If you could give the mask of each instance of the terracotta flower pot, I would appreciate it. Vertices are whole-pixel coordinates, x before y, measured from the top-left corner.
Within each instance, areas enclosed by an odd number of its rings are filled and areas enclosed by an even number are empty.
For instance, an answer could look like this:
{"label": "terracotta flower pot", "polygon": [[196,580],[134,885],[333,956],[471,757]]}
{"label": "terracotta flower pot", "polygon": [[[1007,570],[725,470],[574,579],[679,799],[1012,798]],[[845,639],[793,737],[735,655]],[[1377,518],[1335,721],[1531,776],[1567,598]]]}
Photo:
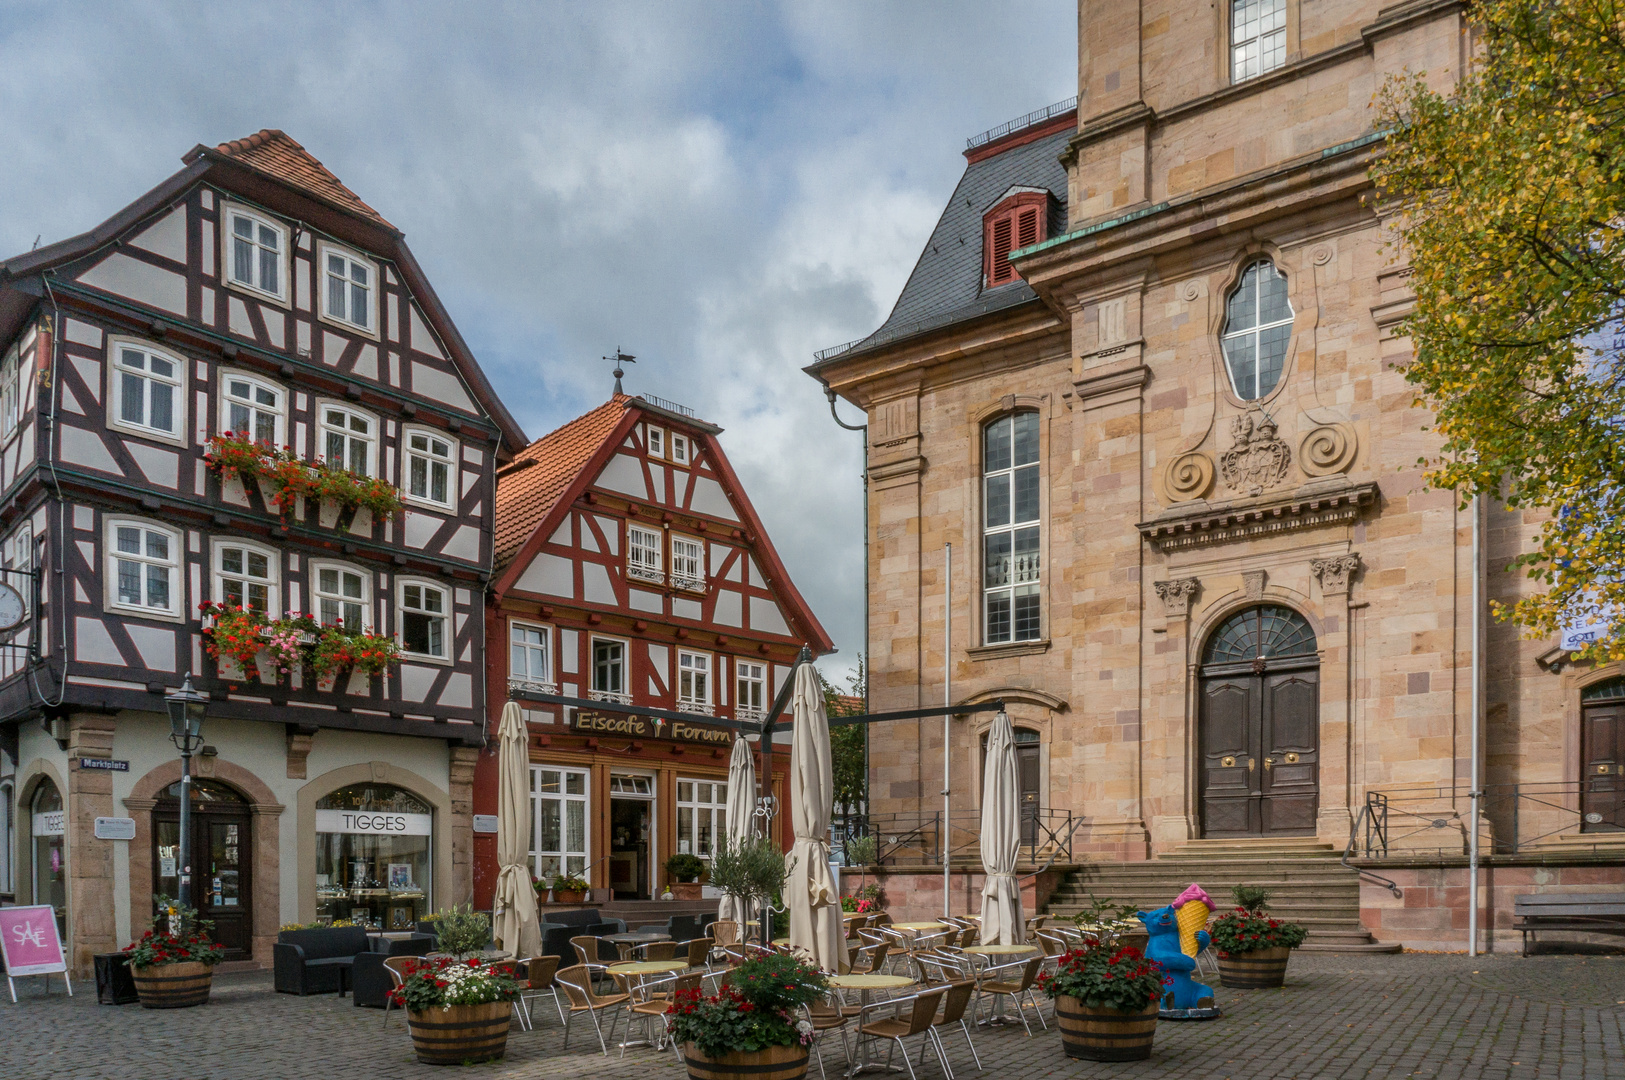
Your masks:
{"label": "terracotta flower pot", "polygon": [[580,890],[559,890],[555,889],[552,893],[554,903],[574,905],[582,903],[586,894]]}
{"label": "terracotta flower pot", "polygon": [[131,965],[130,970],[142,1007],[152,1009],[182,1008],[202,1005],[208,1001],[212,984],[212,966],[199,962],[183,962],[145,967]]}
{"label": "terracotta flower pot", "polygon": [[1159,1001],[1154,999],[1140,1012],[1129,1012],[1108,1008],[1089,1006],[1076,997],[1060,995],[1055,998],[1055,1016],[1061,1032],[1064,1052],[1069,1057],[1105,1062],[1143,1060],[1150,1056],[1158,1019]]}
{"label": "terracotta flower pot", "polygon": [[674,900],[687,901],[693,901],[702,899],[702,885],[697,882],[682,883],[674,882],[667,887],[671,890]]}
{"label": "terracotta flower pot", "polygon": [[1217,953],[1221,985],[1228,988],[1254,989],[1259,988],[1278,988],[1283,986],[1291,949],[1286,947],[1277,947],[1242,953]]}
{"label": "terracotta flower pot", "polygon": [[683,1047],[684,1058],[690,1080],[737,1080],[748,1076],[752,1080],[803,1080],[808,1070],[809,1048],[799,1045],[770,1047],[755,1051],[728,1053],[719,1058],[710,1058],[700,1053],[694,1043],[685,1043]]}
{"label": "terracotta flower pot", "polygon": [[512,1011],[511,1002],[494,1002],[476,1005],[443,1006],[417,1011],[408,1010],[408,1020],[415,1051],[420,1062],[441,1065],[500,1059],[504,1056]]}

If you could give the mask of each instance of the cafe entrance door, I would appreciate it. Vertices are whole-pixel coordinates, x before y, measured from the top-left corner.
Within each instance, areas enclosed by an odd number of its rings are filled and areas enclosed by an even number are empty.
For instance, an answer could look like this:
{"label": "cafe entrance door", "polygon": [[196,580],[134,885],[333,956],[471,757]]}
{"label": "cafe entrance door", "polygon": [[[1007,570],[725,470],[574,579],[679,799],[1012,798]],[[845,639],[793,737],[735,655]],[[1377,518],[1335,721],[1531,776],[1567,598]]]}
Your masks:
{"label": "cafe entrance door", "polygon": [[[252,931],[251,847],[250,842],[251,816],[247,801],[232,788],[215,780],[193,779],[191,801],[192,902],[201,919],[213,921],[212,938],[225,947],[225,960],[250,959]],[[180,783],[171,784],[153,810],[153,893],[175,900],[179,893],[179,805]]]}

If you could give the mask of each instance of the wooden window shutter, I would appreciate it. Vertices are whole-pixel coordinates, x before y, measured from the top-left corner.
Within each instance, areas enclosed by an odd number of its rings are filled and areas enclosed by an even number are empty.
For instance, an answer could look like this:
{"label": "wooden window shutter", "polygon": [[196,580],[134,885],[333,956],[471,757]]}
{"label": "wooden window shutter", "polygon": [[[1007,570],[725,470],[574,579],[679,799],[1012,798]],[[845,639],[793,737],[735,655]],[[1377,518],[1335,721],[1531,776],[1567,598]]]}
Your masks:
{"label": "wooden window shutter", "polygon": [[1028,208],[1020,212],[1016,248],[1023,248],[1031,246],[1039,242],[1039,213],[1037,208]]}
{"label": "wooden window shutter", "polygon": [[997,285],[1013,279],[1014,273],[1008,257],[1013,247],[1013,221],[1011,216],[1005,215],[993,220],[991,231],[991,263],[988,276],[989,285]]}

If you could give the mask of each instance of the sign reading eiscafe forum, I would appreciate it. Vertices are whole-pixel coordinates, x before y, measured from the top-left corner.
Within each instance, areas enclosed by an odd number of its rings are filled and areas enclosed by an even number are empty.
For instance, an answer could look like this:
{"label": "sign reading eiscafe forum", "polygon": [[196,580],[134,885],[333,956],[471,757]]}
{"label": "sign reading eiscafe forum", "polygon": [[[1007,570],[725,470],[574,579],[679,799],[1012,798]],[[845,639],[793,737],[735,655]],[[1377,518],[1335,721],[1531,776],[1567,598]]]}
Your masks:
{"label": "sign reading eiscafe forum", "polygon": [[574,731],[597,735],[619,736],[638,739],[659,739],[719,746],[729,746],[735,737],[730,729],[667,719],[630,714],[611,714],[583,711],[574,714],[572,725]]}

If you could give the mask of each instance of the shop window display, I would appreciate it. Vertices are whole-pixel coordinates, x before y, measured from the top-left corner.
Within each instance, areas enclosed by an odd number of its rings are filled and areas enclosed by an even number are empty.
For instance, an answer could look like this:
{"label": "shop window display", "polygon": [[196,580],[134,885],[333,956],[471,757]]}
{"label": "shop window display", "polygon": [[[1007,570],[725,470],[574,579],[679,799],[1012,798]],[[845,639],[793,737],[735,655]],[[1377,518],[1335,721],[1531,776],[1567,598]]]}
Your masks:
{"label": "shop window display", "polygon": [[56,785],[47,779],[40,782],[34,793],[31,805],[31,832],[33,843],[33,903],[50,905],[55,910],[59,934],[66,935],[66,884],[65,817],[61,795]]}
{"label": "shop window display", "polygon": [[409,929],[429,912],[431,877],[432,807],[409,792],[387,784],[365,784],[339,789],[316,803],[316,896],[319,921],[346,921],[389,930]]}

